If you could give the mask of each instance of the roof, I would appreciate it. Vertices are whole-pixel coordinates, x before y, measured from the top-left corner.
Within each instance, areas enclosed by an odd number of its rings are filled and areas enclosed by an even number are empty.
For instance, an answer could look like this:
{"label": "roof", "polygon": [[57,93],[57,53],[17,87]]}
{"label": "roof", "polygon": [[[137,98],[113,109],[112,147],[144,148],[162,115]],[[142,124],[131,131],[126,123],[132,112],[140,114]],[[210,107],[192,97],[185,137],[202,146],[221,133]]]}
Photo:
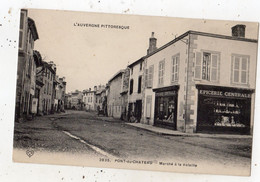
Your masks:
{"label": "roof", "polygon": [[39,52],[36,50],[34,50],[33,53],[34,60],[36,64],[37,68],[38,67],[43,65],[42,58],[40,52]]}
{"label": "roof", "polygon": [[52,66],[48,63],[44,61],[43,62],[43,66],[47,68],[54,74],[55,74],[55,72],[52,68]]}
{"label": "roof", "polygon": [[255,39],[251,39],[239,37],[230,36],[218,34],[208,33],[203,32],[195,31],[190,30],[181,35],[177,37],[171,41],[160,47],[154,51],[143,57],[143,58],[147,58],[160,51],[171,45],[187,36],[190,34],[205,36],[217,38],[233,40],[238,41],[243,41],[256,43],[259,41]]}
{"label": "roof", "polygon": [[136,65],[144,60],[145,56],[143,57],[142,57],[136,61],[132,63],[129,65],[127,66],[130,68]]}
{"label": "roof", "polygon": [[36,26],[34,20],[29,17],[28,18],[28,25],[32,33],[32,34],[34,41],[38,39],[39,39],[39,38]]}
{"label": "roof", "polygon": [[119,70],[116,74],[114,74],[110,80],[109,79],[108,83],[112,81],[117,77],[121,75],[123,72],[124,74],[125,69],[123,69]]}

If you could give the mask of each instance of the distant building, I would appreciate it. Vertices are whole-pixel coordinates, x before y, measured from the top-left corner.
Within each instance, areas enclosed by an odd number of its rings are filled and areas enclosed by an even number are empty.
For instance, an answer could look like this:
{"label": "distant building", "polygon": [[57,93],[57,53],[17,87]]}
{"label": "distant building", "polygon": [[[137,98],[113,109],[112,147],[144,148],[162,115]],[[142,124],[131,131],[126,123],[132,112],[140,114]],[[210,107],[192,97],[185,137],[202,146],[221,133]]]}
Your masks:
{"label": "distant building", "polygon": [[99,85],[97,88],[97,90],[95,94],[95,104],[96,110],[99,106],[100,109],[103,109],[103,104],[105,93],[105,85]]}
{"label": "distant building", "polygon": [[77,90],[71,93],[71,101],[68,102],[71,102],[71,109],[82,110],[83,110],[84,106],[83,97],[83,92]]}
{"label": "distant building", "polygon": [[83,102],[85,106],[85,109],[88,111],[95,111],[96,109],[96,87],[95,85],[94,90],[91,90],[91,88],[87,89],[89,90],[84,90],[83,93]]}
{"label": "distant building", "polygon": [[64,110],[65,100],[66,84],[65,77],[59,78],[56,74],[56,80],[55,78],[57,85],[56,83],[55,91],[54,108],[55,112],[65,111]]}

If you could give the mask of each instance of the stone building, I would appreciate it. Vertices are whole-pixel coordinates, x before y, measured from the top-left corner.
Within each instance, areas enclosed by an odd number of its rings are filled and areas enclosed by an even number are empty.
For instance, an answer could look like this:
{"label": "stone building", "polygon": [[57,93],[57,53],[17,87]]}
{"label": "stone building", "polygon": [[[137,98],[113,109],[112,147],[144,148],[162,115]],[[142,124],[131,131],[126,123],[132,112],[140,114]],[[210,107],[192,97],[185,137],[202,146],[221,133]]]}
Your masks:
{"label": "stone building", "polygon": [[123,74],[125,70],[120,70],[108,81],[107,98],[107,110],[108,116],[111,116],[115,118],[121,118],[122,112],[122,104],[121,97],[120,93],[122,92]]}
{"label": "stone building", "polygon": [[82,92],[78,90],[73,91],[75,92],[71,92],[71,97],[70,101],[71,105],[71,109],[82,110],[84,109],[83,96],[83,92]]}
{"label": "stone building", "polygon": [[128,66],[123,73],[122,78],[122,89],[120,93],[121,97],[121,102],[122,110],[121,119],[127,121],[129,120],[129,116],[130,116],[129,112],[128,103],[128,95],[129,83],[130,73],[130,69]]}
{"label": "stone building", "polygon": [[144,61],[144,80],[145,84],[144,91],[143,119],[142,122],[146,124],[166,127],[188,133],[200,132],[221,133],[234,133],[247,134],[252,133],[255,93],[257,50],[257,40],[245,38],[245,25],[237,25],[232,28],[232,36],[223,35],[193,31],[189,31],[183,34],[147,55]]}
{"label": "stone building", "polygon": [[105,93],[105,85],[100,85],[97,87],[97,91],[95,93],[95,107],[97,110],[97,106],[98,107],[103,110],[104,109],[103,106],[104,99]]}
{"label": "stone building", "polygon": [[56,81],[55,82],[57,83],[55,87],[55,91],[54,93],[55,97],[54,102],[54,110],[55,112],[59,112],[64,111],[65,107],[65,100],[66,84],[65,77],[59,78],[56,74],[56,79],[55,79]]}
{"label": "stone building", "polygon": [[85,106],[86,111],[96,111],[96,96],[97,88],[96,86],[95,86],[93,91],[90,87],[88,90],[84,90],[83,93],[83,102]]}
{"label": "stone building", "polygon": [[33,113],[33,109],[32,105],[33,103],[33,99],[35,94],[36,78],[36,68],[40,64],[38,59],[34,59],[34,42],[39,38],[37,30],[35,23],[32,19],[28,17],[28,13],[27,10],[21,10],[20,18],[19,41],[18,63],[17,68],[17,73],[16,96],[16,100],[15,117],[16,121],[22,120],[24,116],[26,117]]}
{"label": "stone building", "polygon": [[129,80],[128,97],[128,115],[132,117],[131,121],[133,118],[134,117],[135,122],[140,122],[142,114],[142,90],[143,70],[143,66],[144,58],[141,58],[139,59],[128,66],[128,67],[130,70]]}
{"label": "stone building", "polygon": [[39,83],[43,83],[43,85],[40,91],[40,96],[38,109],[38,113],[41,115],[49,114],[54,112],[54,89],[53,89],[55,84],[56,70],[56,65],[52,62],[47,62],[43,61],[43,66],[38,68],[37,73],[38,73],[37,78],[37,82]]}

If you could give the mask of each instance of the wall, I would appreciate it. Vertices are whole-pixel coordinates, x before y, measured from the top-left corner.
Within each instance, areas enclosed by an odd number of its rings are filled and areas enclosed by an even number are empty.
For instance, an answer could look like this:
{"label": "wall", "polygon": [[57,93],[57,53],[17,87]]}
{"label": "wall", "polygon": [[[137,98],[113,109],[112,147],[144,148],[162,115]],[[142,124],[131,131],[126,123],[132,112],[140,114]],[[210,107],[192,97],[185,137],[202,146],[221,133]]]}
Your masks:
{"label": "wall", "polygon": [[[219,38],[205,36],[199,35],[191,35],[190,53],[189,51],[190,56],[189,63],[190,66],[189,71],[189,89],[187,99],[188,104],[187,107],[188,111],[186,128],[186,132],[196,132],[197,118],[197,89],[195,88],[195,84],[216,85],[227,87],[246,88],[251,89],[255,89],[256,75],[256,63],[257,43],[242,41]],[[211,82],[194,78],[196,54],[203,51],[211,51],[219,53],[219,68],[218,81],[215,82]],[[232,54],[246,55],[250,57],[249,60],[249,84],[245,85],[233,84],[231,80],[232,66]],[[251,113],[251,126],[253,126],[253,115],[254,111],[252,108]],[[252,99],[252,105],[254,105],[254,93]]]}
{"label": "wall", "polygon": [[[159,88],[174,85],[180,85],[178,94],[177,115],[177,129],[183,131],[184,127],[185,100],[184,96],[185,92],[186,72],[186,68],[188,57],[188,45],[184,42],[188,39],[188,35],[182,39],[184,41],[178,41],[162,50],[156,53],[149,57],[145,61],[145,69],[148,69],[150,65],[154,65],[154,68],[152,88],[146,88],[144,91],[143,98],[145,99],[144,103],[143,123],[153,125],[154,123],[155,100],[155,93],[151,90],[154,88]],[[178,75],[178,81],[171,83],[172,67],[172,57],[179,54],[180,56]],[[158,85],[158,76],[159,63],[161,60],[165,60],[164,83],[162,87]],[[146,111],[146,100],[147,96],[152,98],[151,105],[151,118],[147,120]],[[143,81],[144,83],[144,78]]]}
{"label": "wall", "polygon": [[117,77],[112,80],[109,84],[110,87],[107,99],[108,105],[108,116],[111,116],[116,118],[120,118],[121,116],[122,109],[121,100],[121,94],[120,96],[122,85],[122,74],[119,74]]}

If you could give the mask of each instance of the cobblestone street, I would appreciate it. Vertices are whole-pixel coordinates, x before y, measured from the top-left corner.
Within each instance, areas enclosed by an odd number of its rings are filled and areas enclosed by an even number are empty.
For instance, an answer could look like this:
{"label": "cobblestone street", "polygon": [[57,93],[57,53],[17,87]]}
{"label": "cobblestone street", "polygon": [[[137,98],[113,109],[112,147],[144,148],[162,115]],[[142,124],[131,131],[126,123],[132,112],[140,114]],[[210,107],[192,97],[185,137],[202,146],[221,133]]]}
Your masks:
{"label": "cobblestone street", "polygon": [[250,165],[252,139],[249,137],[244,137],[236,138],[231,135],[230,138],[212,137],[211,138],[194,136],[168,136],[160,135],[156,133],[138,128],[128,125],[120,120],[97,116],[96,113],[81,111],[67,111],[67,113],[45,116],[36,118],[32,121],[28,121],[23,123],[16,123],[14,137],[14,148],[23,149],[33,149],[35,152],[40,151],[58,152],[74,154],[83,154],[92,157],[113,157],[123,159],[137,159],[154,160],[164,162],[178,161],[191,164],[207,164],[222,165],[226,168],[242,168],[249,169]]}

